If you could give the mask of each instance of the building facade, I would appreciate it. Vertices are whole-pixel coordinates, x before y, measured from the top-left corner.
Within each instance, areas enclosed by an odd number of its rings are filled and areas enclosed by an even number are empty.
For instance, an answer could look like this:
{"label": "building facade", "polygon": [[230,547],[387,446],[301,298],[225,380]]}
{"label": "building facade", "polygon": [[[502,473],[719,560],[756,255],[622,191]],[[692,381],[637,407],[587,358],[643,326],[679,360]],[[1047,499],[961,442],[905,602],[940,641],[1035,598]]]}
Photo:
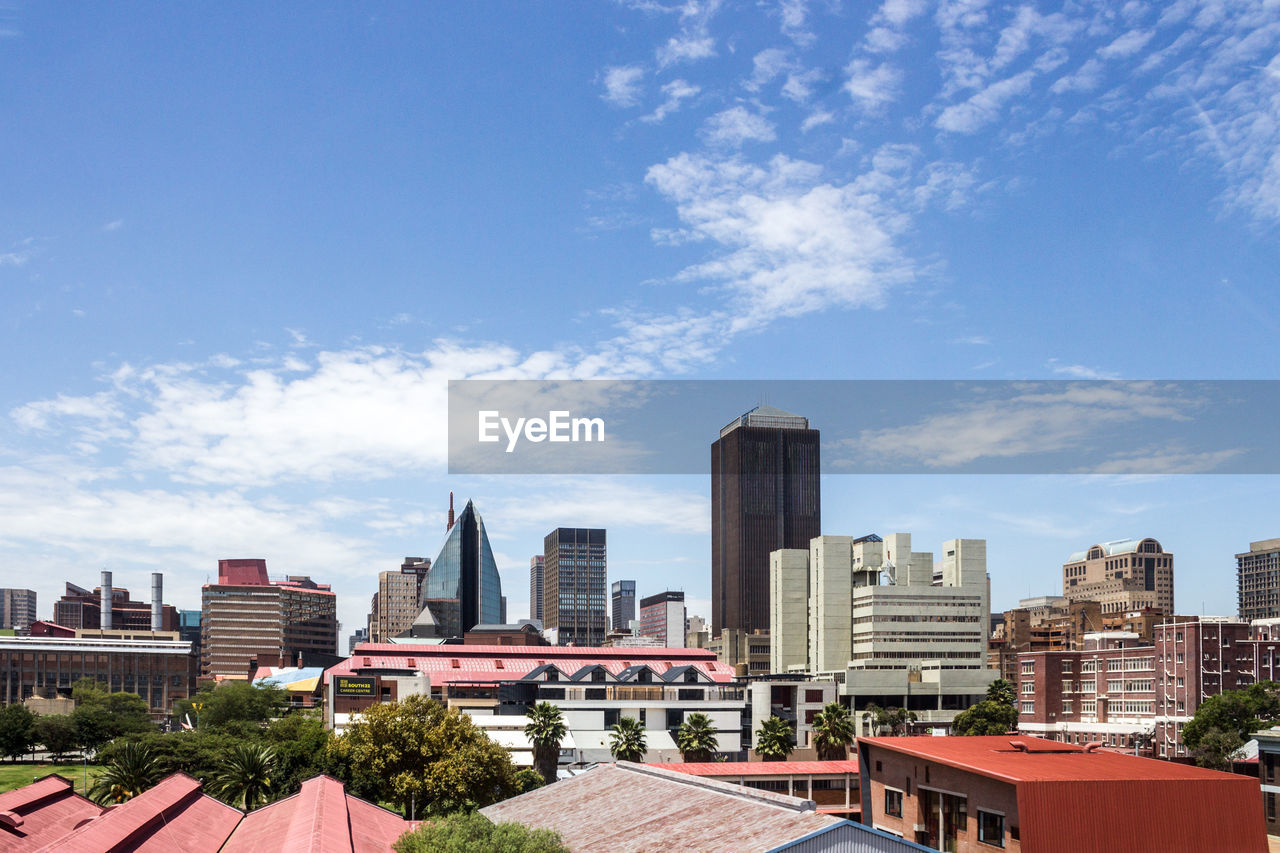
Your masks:
{"label": "building facade", "polygon": [[607,554],[606,531],[602,529],[572,528],[557,528],[544,537],[544,628],[557,645],[601,646],[607,631]]}
{"label": "building facade", "polygon": [[820,433],[809,427],[808,419],[768,406],[758,406],[724,427],[711,447],[712,501],[712,636],[719,636],[724,630],[745,631],[768,630],[770,614],[769,555],[778,549],[807,548],[810,540],[821,534],[820,467]]}
{"label": "building facade", "polygon": [[5,588],[0,590],[0,629],[10,629],[20,632],[26,631],[37,618],[37,594],[34,590],[24,589]]}
{"label": "building facade", "polygon": [[451,493],[448,527],[444,544],[421,585],[419,604],[419,618],[427,610],[441,637],[460,638],[476,624],[500,624],[502,620],[502,593],[500,577],[482,518],[470,499],[455,521]]}
{"label": "building facade", "polygon": [[1237,564],[1238,618],[1247,622],[1257,619],[1270,619],[1280,617],[1280,539],[1269,539],[1250,543],[1249,551],[1235,555]]}
{"label": "building facade", "polygon": [[661,646],[682,648],[685,644],[685,607],[683,591],[664,591],[641,600],[638,634],[658,639]]}
{"label": "building facade", "polygon": [[540,623],[544,621],[545,569],[545,556],[540,554],[530,557],[530,591],[529,618]]}
{"label": "building facade", "polygon": [[987,668],[989,611],[985,539],[953,539],[944,543],[941,557],[936,563],[931,552],[912,552],[910,534],[898,533],[885,537],[820,536],[812,539],[807,549],[782,549],[771,554],[771,584],[775,595],[771,607],[771,668],[775,673],[802,672],[836,679],[855,712],[870,704],[911,709],[923,724],[948,725],[954,715],[980,699],[997,674]]}
{"label": "building facade", "polygon": [[201,674],[207,676],[243,676],[252,659],[293,661],[302,654],[338,655],[336,596],[328,585],[317,584],[305,576],[290,576],[283,580],[269,580],[264,559],[219,559],[218,583],[205,585],[202,590],[201,635]]}
{"label": "building facade", "polygon": [[612,630],[616,632],[627,631],[631,629],[630,623],[636,619],[636,582],[632,580],[620,580],[613,583],[611,589],[611,606]]}
{"label": "building facade", "polygon": [[369,639],[375,642],[386,642],[408,630],[421,610],[419,603],[422,584],[430,570],[432,560],[419,557],[405,557],[399,571],[380,571],[378,590],[372,599],[368,628]]}
{"label": "building facade", "polygon": [[[127,588],[113,586],[111,571],[102,571],[100,587],[89,590],[67,581],[64,594],[54,605],[54,622],[68,628],[94,628],[177,631],[179,626],[178,612],[175,607],[158,602],[133,601]],[[155,605],[159,605],[159,625],[153,625]],[[153,593],[155,579],[158,573],[153,576]]]}
{"label": "building facade", "polygon": [[1094,545],[1086,550],[1072,554],[1063,566],[1063,595],[1071,601],[1088,600],[1100,602],[1103,616],[1155,608],[1167,616],[1174,615],[1173,554],[1165,551],[1156,539],[1145,538],[1117,540]]}

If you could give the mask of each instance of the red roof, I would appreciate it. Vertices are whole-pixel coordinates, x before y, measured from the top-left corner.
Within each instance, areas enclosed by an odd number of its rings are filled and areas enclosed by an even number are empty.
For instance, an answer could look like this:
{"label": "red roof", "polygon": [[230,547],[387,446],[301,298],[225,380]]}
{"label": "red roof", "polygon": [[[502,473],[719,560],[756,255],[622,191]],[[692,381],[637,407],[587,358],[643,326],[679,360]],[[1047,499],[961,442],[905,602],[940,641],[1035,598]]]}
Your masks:
{"label": "red roof", "polygon": [[16,849],[13,845],[27,849],[36,849],[64,835],[81,821],[100,815],[105,809],[75,792],[72,783],[63,777],[53,774],[21,788],[0,794],[0,850]]}
{"label": "red roof", "polygon": [[[947,737],[861,738],[859,748],[889,750],[1014,784],[1022,849],[1039,853],[1165,853],[1174,849],[1182,853],[1267,853],[1268,847],[1257,779],[1164,761],[1104,751],[1087,751],[1080,747],[1031,737]],[[1026,752],[1014,747],[1014,743],[1026,745]]]}
{"label": "red roof", "polygon": [[688,773],[699,777],[744,776],[846,774],[858,775],[859,762],[855,760],[831,760],[827,761],[773,761],[652,763],[645,765],[673,771]]}
{"label": "red roof", "polygon": [[352,656],[325,671],[325,684],[334,675],[350,675],[365,669],[407,669],[427,673],[435,684],[463,681],[515,681],[543,664],[554,665],[570,676],[586,665],[599,664],[614,675],[633,665],[647,664],[660,674],[678,666],[691,665],[720,683],[731,682],[734,677],[733,667],[719,661],[711,651],[698,649],[532,646],[440,644],[357,644]]}

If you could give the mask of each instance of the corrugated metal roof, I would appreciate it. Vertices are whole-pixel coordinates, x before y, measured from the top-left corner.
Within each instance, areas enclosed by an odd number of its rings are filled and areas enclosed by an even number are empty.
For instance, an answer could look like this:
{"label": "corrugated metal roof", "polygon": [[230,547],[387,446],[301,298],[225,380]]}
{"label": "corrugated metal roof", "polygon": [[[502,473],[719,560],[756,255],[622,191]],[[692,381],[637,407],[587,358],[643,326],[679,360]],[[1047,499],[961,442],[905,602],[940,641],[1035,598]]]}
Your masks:
{"label": "corrugated metal roof", "polygon": [[860,764],[855,760],[835,760],[831,761],[775,761],[719,762],[653,763],[645,765],[705,777],[730,776],[736,777],[741,776],[845,774],[858,774]]}

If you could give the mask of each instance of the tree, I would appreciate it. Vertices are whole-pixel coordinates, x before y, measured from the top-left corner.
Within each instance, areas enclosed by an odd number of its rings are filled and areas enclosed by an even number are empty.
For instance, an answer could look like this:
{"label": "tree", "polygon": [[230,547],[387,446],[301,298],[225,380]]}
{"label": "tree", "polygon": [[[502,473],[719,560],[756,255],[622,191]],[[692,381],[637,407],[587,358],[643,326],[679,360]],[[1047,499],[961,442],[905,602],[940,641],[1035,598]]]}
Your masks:
{"label": "tree", "polygon": [[611,753],[616,761],[624,761],[641,762],[647,749],[647,742],[643,726],[638,719],[630,717],[622,717],[612,728],[612,733],[609,740]]}
{"label": "tree", "polygon": [[333,744],[335,756],[368,787],[358,795],[398,803],[410,814],[442,815],[457,811],[470,811],[502,800],[516,792],[515,768],[506,749],[490,740],[468,717],[426,697],[415,695],[398,702],[371,705]]}
{"label": "tree", "polygon": [[[201,728],[214,728],[235,731],[242,734],[254,728],[260,728],[270,720],[281,715],[287,704],[287,695],[284,689],[272,683],[256,685],[245,682],[226,682],[220,686],[203,688],[194,698],[181,700],[175,704],[174,714],[181,721],[188,716]],[[250,724],[250,726],[236,726],[237,722]],[[200,710],[196,711],[194,705],[200,705]]]}
{"label": "tree", "polygon": [[794,731],[790,723],[780,717],[775,715],[763,720],[756,734],[756,744],[755,751],[766,761],[785,761],[794,748]]}
{"label": "tree", "polygon": [[111,693],[92,679],[81,679],[73,685],[72,695],[76,705],[71,717],[75,732],[75,744],[88,752],[95,752],[109,742],[122,735],[155,730],[147,703],[138,694],[121,692]]}
{"label": "tree", "polygon": [[676,743],[685,762],[712,762],[718,749],[718,740],[709,717],[703,713],[695,712],[688,715],[676,731]]}
{"label": "tree", "polygon": [[1016,726],[1018,715],[1017,709],[1014,705],[987,699],[956,715],[953,721],[951,729],[952,734],[966,736],[986,736],[1007,734],[1013,731]]}
{"label": "tree", "polygon": [[36,740],[34,733],[35,717],[26,706],[20,703],[14,703],[0,708],[0,755],[15,759],[30,751]]}
{"label": "tree", "polygon": [[1244,745],[1245,741],[1239,733],[1233,730],[1224,731],[1218,728],[1212,728],[1200,734],[1195,747],[1189,750],[1199,766],[1217,770],[1230,771],[1233,757]]}
{"label": "tree", "polygon": [[144,743],[125,743],[105,765],[102,773],[98,776],[89,792],[91,798],[100,803],[120,803],[135,797],[156,784],[164,775],[161,767],[154,754]]}
{"label": "tree", "polygon": [[832,702],[825,705],[822,711],[816,714],[812,723],[813,739],[820,760],[841,760],[847,758],[847,747],[855,741],[855,730],[854,721],[847,708],[838,702]]}
{"label": "tree", "polygon": [[534,767],[541,775],[546,784],[556,782],[561,743],[567,732],[567,728],[560,708],[547,702],[539,702],[531,708],[528,715],[529,721],[524,730],[533,747]]}
{"label": "tree", "polygon": [[522,768],[516,772],[516,786],[518,794],[523,794],[541,787],[547,784],[540,773],[530,768]]}
{"label": "tree", "polygon": [[1260,681],[1242,690],[1223,692],[1204,701],[1183,730],[1182,739],[1188,750],[1194,751],[1202,738],[1214,729],[1224,732],[1234,732],[1243,741],[1248,739],[1251,734],[1280,718],[1280,684],[1270,681]]}
{"label": "tree", "polygon": [[274,777],[275,797],[288,796],[300,790],[302,782],[320,773],[331,772],[329,746],[333,736],[325,727],[322,719],[299,713],[291,713],[271,723],[261,736],[262,743],[273,750],[276,760],[276,769]]}
{"label": "tree", "polygon": [[43,715],[36,718],[34,726],[34,736],[36,741],[44,746],[47,751],[53,754],[55,761],[72,750],[76,743],[76,733],[71,717],[67,715]]}
{"label": "tree", "polygon": [[989,685],[985,695],[987,700],[1009,705],[1014,706],[1017,701],[1017,695],[1015,685],[1011,682],[1002,678],[998,678]]}
{"label": "tree", "polygon": [[235,746],[225,760],[223,768],[214,781],[211,789],[221,800],[249,812],[269,800],[273,790],[273,776],[276,766],[275,754],[270,747],[242,743]]}
{"label": "tree", "polygon": [[392,845],[396,853],[568,853],[568,849],[563,843],[559,834],[547,829],[531,829],[516,823],[503,823],[496,826],[480,813],[452,815],[424,823],[417,829],[404,835]]}
{"label": "tree", "polygon": [[909,723],[918,719],[915,713],[900,707],[883,708],[871,702],[866,708],[864,713],[870,716],[871,726],[874,732],[878,734],[886,730],[890,735],[897,736],[905,734]]}

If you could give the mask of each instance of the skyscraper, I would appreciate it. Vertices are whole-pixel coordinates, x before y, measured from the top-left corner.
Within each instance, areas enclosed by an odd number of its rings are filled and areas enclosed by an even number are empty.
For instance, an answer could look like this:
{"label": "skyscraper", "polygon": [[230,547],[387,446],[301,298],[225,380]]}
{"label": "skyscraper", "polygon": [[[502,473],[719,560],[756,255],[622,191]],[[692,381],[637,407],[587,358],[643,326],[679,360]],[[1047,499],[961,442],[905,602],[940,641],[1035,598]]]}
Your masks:
{"label": "skyscraper", "polygon": [[544,555],[535,555],[530,558],[530,593],[529,618],[541,623],[544,618],[544,587],[545,559]]}
{"label": "skyscraper", "polygon": [[1093,545],[1085,551],[1072,554],[1063,566],[1063,596],[1072,601],[1090,600],[1100,602],[1103,616],[1157,607],[1166,616],[1174,616],[1174,555],[1165,551],[1157,540],[1150,538],[1116,540]]}
{"label": "skyscraper", "polygon": [[0,629],[14,629],[24,632],[37,618],[37,592],[27,589],[17,589],[5,588],[0,590]]}
{"label": "skyscraper", "polygon": [[446,637],[460,637],[477,624],[500,624],[502,614],[500,577],[482,519],[470,499],[455,522],[451,492],[446,539],[422,585],[419,604],[429,615],[440,635]]}
{"label": "skyscraper", "polygon": [[712,500],[712,636],[719,636],[723,629],[748,631],[768,630],[770,615],[769,582],[769,554],[777,549],[808,548],[810,540],[821,534],[819,430],[809,428],[808,419],[770,406],[758,406],[725,426],[711,448]]}
{"label": "skyscraper", "polygon": [[657,638],[664,647],[684,648],[685,642],[686,614],[683,591],[664,591],[641,600],[638,635]]}
{"label": "skyscraper", "polygon": [[422,584],[431,567],[431,560],[418,557],[405,557],[399,570],[379,572],[379,591],[373,596],[368,628],[369,640],[375,643],[385,643],[408,629],[422,609],[419,603]]}
{"label": "skyscraper", "polygon": [[1249,551],[1236,554],[1238,590],[1238,615],[1241,620],[1247,621],[1280,617],[1280,538],[1250,542]]}
{"label": "skyscraper", "polygon": [[606,630],[607,584],[606,531],[602,529],[558,528],[544,538],[545,575],[544,580],[544,627],[559,645],[598,646],[603,643]]}
{"label": "skyscraper", "polygon": [[612,630],[617,631],[627,630],[630,622],[636,619],[636,584],[634,580],[622,580],[613,582],[611,590],[611,602]]}

